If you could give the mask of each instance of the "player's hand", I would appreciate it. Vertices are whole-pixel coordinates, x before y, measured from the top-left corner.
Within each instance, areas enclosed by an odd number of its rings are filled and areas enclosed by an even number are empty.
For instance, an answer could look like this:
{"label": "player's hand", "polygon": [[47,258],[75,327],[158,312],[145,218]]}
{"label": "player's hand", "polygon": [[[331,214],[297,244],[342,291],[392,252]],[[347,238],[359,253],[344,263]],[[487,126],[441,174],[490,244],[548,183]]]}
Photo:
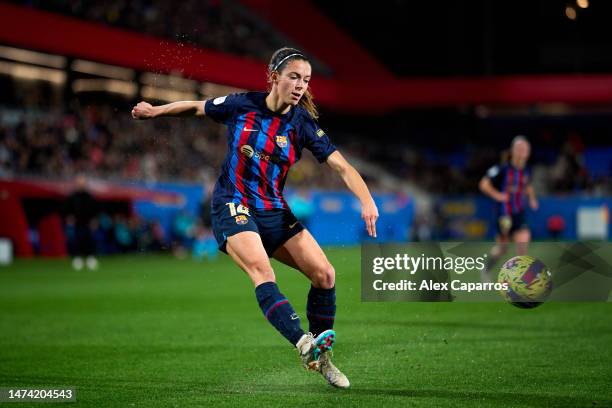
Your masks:
{"label": "player's hand", "polygon": [[131,114],[134,119],[144,120],[156,117],[155,116],[155,107],[148,103],[143,101],[141,101],[132,109]]}
{"label": "player's hand", "polygon": [[364,221],[366,225],[367,232],[370,237],[376,238],[376,222],[379,217],[378,209],[377,209],[376,205],[372,199],[368,203],[362,204],[362,208],[361,217]]}
{"label": "player's hand", "polygon": [[509,201],[509,194],[504,192],[501,192],[495,196],[495,200],[496,200],[499,202],[504,203]]}
{"label": "player's hand", "polygon": [[533,198],[534,199],[530,199],[529,202],[530,208],[535,211],[536,209],[537,211],[539,207],[539,203],[537,199]]}

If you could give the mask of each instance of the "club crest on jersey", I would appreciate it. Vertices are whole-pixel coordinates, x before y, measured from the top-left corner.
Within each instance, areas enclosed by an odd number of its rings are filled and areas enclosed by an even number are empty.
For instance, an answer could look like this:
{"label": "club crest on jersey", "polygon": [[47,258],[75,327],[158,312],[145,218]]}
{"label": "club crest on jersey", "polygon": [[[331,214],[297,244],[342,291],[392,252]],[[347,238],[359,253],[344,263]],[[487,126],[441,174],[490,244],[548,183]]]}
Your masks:
{"label": "club crest on jersey", "polygon": [[276,135],[276,141],[277,145],[281,148],[285,148],[287,145],[287,136],[281,135]]}
{"label": "club crest on jersey", "polygon": [[235,220],[238,225],[243,225],[248,223],[248,218],[244,215],[237,215],[236,217],[235,215]]}

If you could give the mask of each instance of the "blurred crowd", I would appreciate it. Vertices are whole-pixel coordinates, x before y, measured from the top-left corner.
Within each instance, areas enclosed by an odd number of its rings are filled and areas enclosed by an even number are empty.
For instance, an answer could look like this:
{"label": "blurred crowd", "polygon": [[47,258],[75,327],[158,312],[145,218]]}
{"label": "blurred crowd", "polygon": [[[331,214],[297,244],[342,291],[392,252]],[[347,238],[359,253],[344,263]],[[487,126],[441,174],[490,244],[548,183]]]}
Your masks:
{"label": "blurred crowd", "polygon": [[187,0],[176,2],[171,2],[160,0],[120,0],[116,1],[102,0],[58,0],[54,1],[32,0],[14,0],[17,3],[48,11],[60,13],[95,22],[132,30],[153,36],[214,49],[267,61],[275,50],[284,45],[280,43],[277,35],[271,35],[266,27],[260,23],[237,2],[225,0]]}
{"label": "blurred crowd", "polygon": [[[226,128],[207,120],[162,118],[151,121],[135,121],[127,113],[107,105],[81,107],[74,103],[69,113],[61,114],[53,111],[17,110],[0,109],[0,176],[15,175],[42,175],[46,177],[67,178],[80,172],[107,179],[156,181],[175,180],[210,182],[215,180],[227,149]],[[403,144],[389,145],[365,144],[354,138],[338,137],[333,140],[343,151],[352,157],[375,164],[400,181],[411,183],[426,191],[436,194],[464,194],[477,193],[477,184],[488,168],[494,164],[507,160],[507,153],[501,148],[489,146],[467,145],[460,151],[445,151],[443,147],[422,147]],[[591,176],[585,158],[585,144],[577,133],[573,133],[557,146],[543,149],[534,143],[532,158],[534,182],[538,183],[541,192],[552,193],[584,192],[598,194],[610,193],[612,182],[609,176]],[[289,173],[288,186],[327,189],[344,188],[340,177],[324,177],[330,170],[325,166],[319,165],[307,150],[302,159]],[[375,190],[380,190],[377,171],[366,172],[367,183]]]}
{"label": "blurred crowd", "polygon": [[[346,145],[345,149],[358,157],[366,157],[370,160],[380,164],[390,173],[433,194],[453,195],[466,194],[478,194],[478,183],[490,167],[509,160],[508,146],[467,144],[456,149],[449,149],[443,145],[426,147],[407,144],[385,145],[363,144],[355,141]],[[536,142],[532,147],[530,165],[532,172],[532,179],[540,194],[584,193],[598,195],[612,194],[612,168],[595,175],[590,173],[589,164],[586,155],[585,144],[577,133],[573,133],[568,136],[559,135],[555,146],[539,146]],[[603,146],[601,151],[604,155],[610,148]]]}
{"label": "blurred crowd", "polygon": [[[0,176],[21,175],[43,175],[48,178],[68,178],[78,173],[108,179],[156,181],[175,180],[202,182],[215,180],[227,150],[226,128],[207,120],[162,118],[151,121],[134,121],[129,114],[105,105],[101,106],[74,107],[66,114],[40,111],[0,110]],[[324,170],[307,152],[301,162],[291,170],[288,183],[295,186],[305,185],[322,188],[339,188],[342,181],[337,177],[322,177]]]}
{"label": "blurred crowd", "polygon": [[165,119],[148,122],[135,122],[126,112],[118,112],[108,106],[90,106],[86,108],[78,108],[67,114],[55,114],[50,112],[18,111],[3,111],[0,126],[0,172],[7,174],[43,174],[47,176],[64,178],[80,172],[102,177],[155,181],[164,178],[197,179],[198,173],[207,171],[210,166],[218,165],[219,156],[215,151],[225,148],[220,128],[206,121],[169,120]]}

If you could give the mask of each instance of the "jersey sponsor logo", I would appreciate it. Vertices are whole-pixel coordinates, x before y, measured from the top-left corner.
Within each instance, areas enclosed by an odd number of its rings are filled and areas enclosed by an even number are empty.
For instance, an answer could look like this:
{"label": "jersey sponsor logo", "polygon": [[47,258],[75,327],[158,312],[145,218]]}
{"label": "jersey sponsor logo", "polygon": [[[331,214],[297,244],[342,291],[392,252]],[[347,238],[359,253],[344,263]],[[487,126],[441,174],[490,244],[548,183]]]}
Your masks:
{"label": "jersey sponsor logo", "polygon": [[291,229],[295,227],[298,223],[300,221],[298,221],[294,222],[295,223],[289,225],[290,230]]}
{"label": "jersey sponsor logo", "polygon": [[285,148],[287,145],[287,136],[283,135],[276,135],[276,144],[281,148]]}
{"label": "jersey sponsor logo", "polygon": [[250,128],[249,128],[246,126],[244,126],[243,131],[246,132],[254,132],[258,131],[258,129]]}
{"label": "jersey sponsor logo", "polygon": [[254,149],[249,145],[244,145],[240,147],[240,152],[249,158],[252,158],[254,154]]}
{"label": "jersey sponsor logo", "polygon": [[213,100],[213,104],[215,105],[219,105],[225,102],[227,96],[222,96],[224,97],[218,97]]}
{"label": "jersey sponsor logo", "polygon": [[265,154],[259,151],[254,149],[249,145],[244,145],[240,147],[240,152],[249,158],[253,158],[254,157],[258,159],[266,161],[270,161],[271,159],[270,155]]}
{"label": "jersey sponsor logo", "polygon": [[291,320],[295,320],[299,319],[299,315],[298,317],[297,313],[293,313],[290,317],[291,317]]}
{"label": "jersey sponsor logo", "polygon": [[316,132],[316,135],[319,137],[321,137],[325,135],[325,133],[322,129],[318,129]]}

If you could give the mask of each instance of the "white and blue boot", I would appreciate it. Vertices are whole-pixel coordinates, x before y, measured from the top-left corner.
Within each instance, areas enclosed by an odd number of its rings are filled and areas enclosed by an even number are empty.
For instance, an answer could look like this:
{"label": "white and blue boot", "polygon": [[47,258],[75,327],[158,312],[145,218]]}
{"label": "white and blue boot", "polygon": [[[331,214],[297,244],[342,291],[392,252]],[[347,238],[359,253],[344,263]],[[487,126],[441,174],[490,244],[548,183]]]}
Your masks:
{"label": "white and blue boot", "polygon": [[340,388],[347,388],[351,385],[347,378],[331,361],[331,353],[336,337],[334,330],[326,330],[314,338],[311,333],[306,334],[300,339],[296,345],[301,357],[303,365],[306,369],[320,372],[330,385]]}

